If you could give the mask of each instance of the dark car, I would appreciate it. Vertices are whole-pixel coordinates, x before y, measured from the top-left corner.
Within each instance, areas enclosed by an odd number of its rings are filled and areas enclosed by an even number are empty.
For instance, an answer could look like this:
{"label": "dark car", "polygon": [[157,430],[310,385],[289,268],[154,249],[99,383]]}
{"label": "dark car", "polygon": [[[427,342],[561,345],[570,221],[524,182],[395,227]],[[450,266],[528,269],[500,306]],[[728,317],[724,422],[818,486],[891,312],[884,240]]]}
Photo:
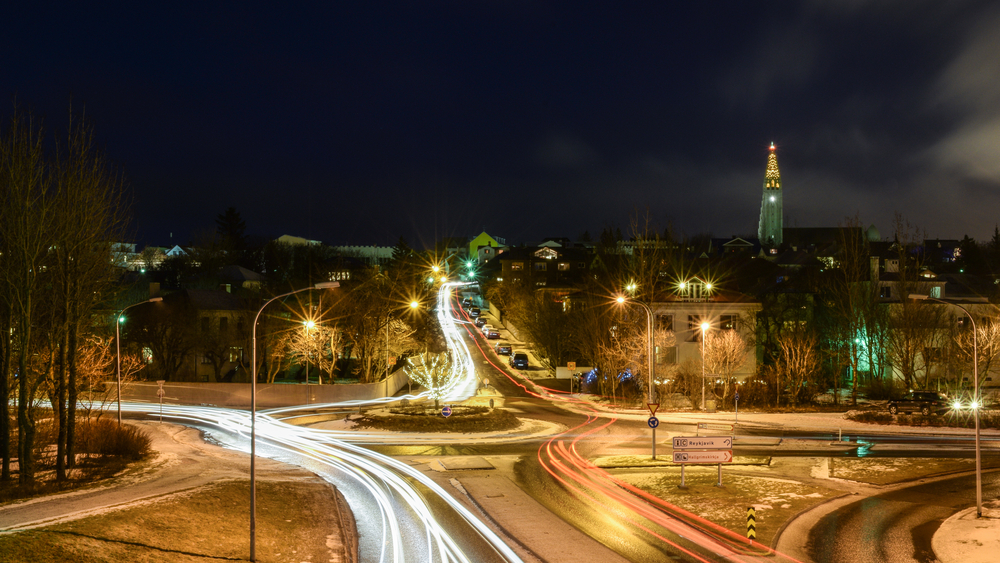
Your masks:
{"label": "dark car", "polygon": [[500,334],[499,330],[494,327],[490,327],[489,329],[485,331],[485,335],[487,339],[500,339]]}
{"label": "dark car", "polygon": [[476,307],[471,307],[468,313],[470,317],[475,317],[473,318],[480,316],[481,312],[480,308]]}
{"label": "dark car", "polygon": [[476,327],[481,328],[487,323],[487,318],[483,316],[477,316],[479,317],[475,317],[475,319],[474,323]]}
{"label": "dark car", "polygon": [[472,306],[472,299],[467,297],[462,300],[462,307],[464,308],[468,308]]}
{"label": "dark car", "polygon": [[898,400],[890,400],[888,403],[888,409],[890,413],[894,415],[900,412],[919,412],[926,416],[932,414],[941,414],[950,410],[951,406],[947,396],[936,392],[916,391],[911,391]]}
{"label": "dark car", "polygon": [[494,347],[495,351],[498,355],[505,356],[509,356],[512,352],[512,345],[505,343],[498,343]]}
{"label": "dark car", "polygon": [[528,357],[526,353],[516,352],[511,355],[509,362],[510,365],[516,368],[525,369],[528,367]]}

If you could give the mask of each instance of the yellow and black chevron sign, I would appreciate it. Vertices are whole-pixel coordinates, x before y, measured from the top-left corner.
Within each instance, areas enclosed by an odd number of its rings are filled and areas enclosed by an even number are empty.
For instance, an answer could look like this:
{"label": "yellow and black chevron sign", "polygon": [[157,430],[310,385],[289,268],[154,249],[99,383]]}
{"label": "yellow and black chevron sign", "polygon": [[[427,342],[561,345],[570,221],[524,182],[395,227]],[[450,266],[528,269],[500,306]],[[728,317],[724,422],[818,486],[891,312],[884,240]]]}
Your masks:
{"label": "yellow and black chevron sign", "polygon": [[754,507],[749,507],[747,510],[747,537],[752,540],[756,540],[756,516]]}

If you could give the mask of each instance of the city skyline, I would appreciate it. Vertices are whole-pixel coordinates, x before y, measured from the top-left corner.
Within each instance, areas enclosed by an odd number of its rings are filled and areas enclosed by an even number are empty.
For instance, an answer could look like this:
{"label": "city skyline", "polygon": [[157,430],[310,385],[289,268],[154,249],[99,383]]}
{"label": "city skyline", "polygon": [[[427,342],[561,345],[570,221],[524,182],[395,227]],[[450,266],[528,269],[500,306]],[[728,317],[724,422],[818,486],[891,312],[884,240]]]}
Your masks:
{"label": "city skyline", "polygon": [[472,7],[450,2],[287,8],[264,4],[103,12],[78,5],[59,10],[27,5],[11,8],[0,82],[12,103],[32,111],[57,135],[71,106],[93,122],[99,143],[123,169],[135,194],[135,228],[139,244],[187,244],[214,230],[214,218],[232,205],[240,210],[250,233],[273,237],[288,233],[334,244],[394,244],[402,234],[415,247],[446,236],[469,236],[485,230],[518,242],[599,232],[607,226],[627,227],[630,214],[648,211],[661,229],[669,223],[680,236],[713,233],[717,238],[756,232],[767,153],[773,141],[781,161],[784,225],[830,227],[856,215],[889,236],[896,211],[931,237],[989,239],[997,223],[1000,113],[993,102],[997,72],[995,49],[1000,10],[985,2],[795,3],[778,1],[759,6],[624,7],[557,3],[489,3]]}

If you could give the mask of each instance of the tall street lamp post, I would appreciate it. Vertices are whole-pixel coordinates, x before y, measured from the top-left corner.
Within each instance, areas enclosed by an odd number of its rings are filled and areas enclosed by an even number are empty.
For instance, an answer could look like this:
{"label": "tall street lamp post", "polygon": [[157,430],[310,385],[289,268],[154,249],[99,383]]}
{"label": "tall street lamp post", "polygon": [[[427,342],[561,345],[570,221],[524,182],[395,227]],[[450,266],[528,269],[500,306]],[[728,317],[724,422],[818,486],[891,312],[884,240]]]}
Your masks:
{"label": "tall street lamp post", "polygon": [[321,282],[311,286],[282,294],[274,297],[267,301],[259,310],[255,317],[252,329],[252,368],[251,391],[251,449],[250,472],[250,561],[256,561],[255,543],[256,531],[256,524],[255,511],[256,507],[255,492],[255,432],[256,410],[257,351],[256,340],[256,329],[261,314],[266,307],[274,301],[297,293],[317,289],[331,289],[339,287],[339,282]]}
{"label": "tall street lamp post", "polygon": [[702,375],[702,393],[701,408],[704,412],[706,408],[706,383],[705,350],[705,339],[707,330],[710,328],[710,323],[704,322],[700,325],[701,331],[701,337]]}
{"label": "tall street lamp post", "polygon": [[127,306],[119,311],[116,317],[116,369],[117,391],[117,412],[118,424],[122,425],[121,396],[122,392],[121,377],[120,354],[120,324],[125,311],[133,307],[147,303],[159,302],[162,301],[162,297],[153,297],[147,300]]}
{"label": "tall street lamp post", "polygon": [[[651,404],[655,402],[654,391],[654,356],[655,348],[654,344],[653,315],[649,306],[643,302],[634,300],[629,303],[637,304],[641,306],[647,315],[648,357],[648,403]],[[652,430],[652,458],[656,459],[656,439],[655,435],[656,431],[655,426],[651,426]],[[619,296],[616,300],[619,304],[623,304],[627,301],[623,296]],[[629,289],[634,291],[634,285]],[[651,412],[654,407],[650,406]]]}
{"label": "tall street lamp post", "polygon": [[976,498],[977,518],[982,518],[982,490],[980,436],[980,418],[979,413],[980,405],[980,392],[978,376],[978,334],[976,324],[972,313],[962,305],[921,294],[910,294],[908,298],[916,300],[928,300],[954,306],[965,312],[971,321],[973,333],[973,372],[974,378],[973,383],[974,387],[973,392],[972,407],[974,411],[975,429],[975,460],[976,482]]}

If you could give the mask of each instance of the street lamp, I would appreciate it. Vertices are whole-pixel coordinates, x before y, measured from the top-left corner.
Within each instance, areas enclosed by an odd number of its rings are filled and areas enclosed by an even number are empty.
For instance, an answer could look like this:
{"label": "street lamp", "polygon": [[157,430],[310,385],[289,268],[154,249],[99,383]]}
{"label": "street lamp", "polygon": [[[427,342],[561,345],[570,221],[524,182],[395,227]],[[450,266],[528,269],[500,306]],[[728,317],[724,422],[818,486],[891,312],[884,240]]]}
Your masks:
{"label": "street lamp", "polygon": [[131,308],[142,304],[162,301],[163,297],[153,297],[147,300],[127,306],[119,311],[116,317],[116,369],[117,391],[117,411],[118,423],[120,426],[122,422],[121,399],[121,380],[120,357],[120,325],[124,312]]}
{"label": "street lamp", "polygon": [[973,333],[973,367],[974,385],[972,406],[974,411],[975,429],[975,460],[976,482],[976,496],[977,518],[982,517],[982,490],[981,467],[980,438],[980,421],[979,410],[981,405],[978,375],[978,337],[976,324],[972,313],[962,305],[921,294],[909,294],[909,298],[915,300],[928,300],[954,306],[966,313],[971,321]]}
{"label": "street lamp", "polygon": [[650,403],[655,402],[653,382],[654,374],[654,345],[653,316],[652,311],[648,305],[640,301],[628,301],[624,296],[620,296],[615,299],[620,304],[630,303],[641,306],[645,312],[647,316],[648,348],[648,368],[649,372],[648,377],[649,383],[648,398]]}
{"label": "street lamp", "polygon": [[[648,403],[651,404],[655,402],[654,393],[654,350],[653,314],[649,306],[642,301],[628,301],[633,304],[641,305],[647,316],[648,348],[648,388]],[[655,425],[652,429],[652,456],[655,460],[656,452]],[[619,304],[623,304],[627,301],[624,296],[620,296],[615,299]],[[651,412],[654,407],[650,406]]]}
{"label": "street lamp", "polygon": [[707,322],[703,322],[700,326],[702,334],[701,342],[702,370],[702,394],[701,409],[704,411],[706,407],[706,401],[705,397],[706,393],[706,385],[705,381],[706,377],[705,369],[705,343],[706,331],[712,326]]}
{"label": "street lamp", "polygon": [[256,561],[255,552],[256,521],[255,514],[256,505],[255,496],[255,431],[256,409],[256,382],[257,378],[256,345],[256,330],[260,315],[269,304],[278,299],[302,292],[317,289],[331,289],[339,287],[339,282],[321,282],[314,285],[289,292],[273,297],[262,305],[255,317],[252,329],[252,369],[251,392],[251,441],[250,480],[250,561]]}

